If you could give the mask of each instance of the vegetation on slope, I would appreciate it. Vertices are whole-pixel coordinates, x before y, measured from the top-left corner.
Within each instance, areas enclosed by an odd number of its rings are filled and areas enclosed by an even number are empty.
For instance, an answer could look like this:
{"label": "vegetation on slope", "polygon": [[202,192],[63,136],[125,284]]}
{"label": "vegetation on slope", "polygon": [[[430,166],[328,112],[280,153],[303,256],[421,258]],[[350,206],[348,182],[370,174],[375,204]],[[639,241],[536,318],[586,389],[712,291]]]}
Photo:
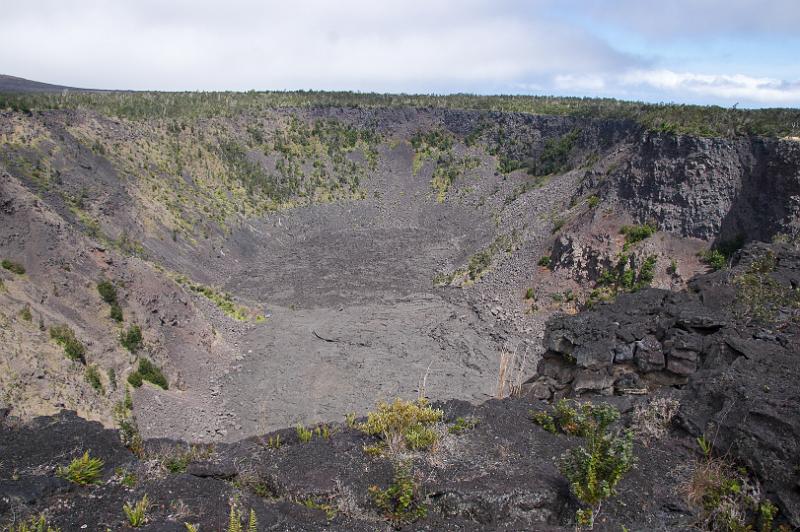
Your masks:
{"label": "vegetation on slope", "polygon": [[453,153],[454,139],[450,133],[439,130],[430,130],[425,132],[418,132],[412,136],[410,141],[415,153],[412,165],[412,171],[415,175],[422,167],[426,160],[431,159],[434,163],[431,181],[431,186],[436,193],[438,202],[443,202],[450,187],[456,179],[467,171],[478,167],[481,161],[477,158],[470,156],[460,157]]}
{"label": "vegetation on slope", "polygon": [[189,119],[239,115],[244,112],[278,108],[337,107],[361,108],[398,107],[439,108],[496,111],[597,118],[634,120],[651,130],[707,136],[730,137],[740,135],[795,136],[799,134],[800,110],[785,108],[750,110],[709,106],[631,102],[605,98],[591,98],[509,95],[483,96],[460,94],[444,96],[430,95],[367,94],[348,92],[289,91],[285,92],[184,92],[180,93],[152,92],[66,92],[59,93],[0,93],[0,109],[24,111],[51,109],[92,109],[111,116],[136,120],[155,118]]}
{"label": "vegetation on slope", "polygon": [[[198,238],[207,238],[219,231],[229,233],[240,219],[303,204],[365,197],[361,184],[377,163],[377,146],[380,138],[372,124],[357,126],[336,120],[301,120],[295,117],[267,124],[264,117],[248,117],[247,127],[225,117],[208,120],[197,118],[152,118],[110,120],[103,115],[91,114],[78,118],[64,117],[63,129],[40,116],[17,114],[0,133],[0,163],[42,193],[60,196],[77,224],[89,235],[128,254],[143,256],[142,244],[126,233],[109,226],[105,211],[99,209],[97,199],[105,197],[107,190],[95,181],[78,186],[62,178],[76,166],[97,166],[102,175],[111,175],[125,183],[125,192],[143,212],[139,213],[145,234],[176,240],[182,236],[192,244]],[[71,141],[78,142],[81,150],[64,149]]]}

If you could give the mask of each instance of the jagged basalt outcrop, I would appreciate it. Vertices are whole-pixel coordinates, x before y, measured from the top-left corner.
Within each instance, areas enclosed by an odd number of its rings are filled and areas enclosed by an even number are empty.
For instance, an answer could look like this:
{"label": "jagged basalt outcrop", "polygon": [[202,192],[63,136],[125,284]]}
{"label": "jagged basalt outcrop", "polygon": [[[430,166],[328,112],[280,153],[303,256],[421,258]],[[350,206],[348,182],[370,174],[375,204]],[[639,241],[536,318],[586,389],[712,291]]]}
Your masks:
{"label": "jagged basalt outcrop", "polygon": [[643,132],[625,149],[629,154],[602,175],[589,173],[581,191],[600,187],[604,193],[617,198],[639,221],[653,220],[665,231],[708,240],[728,241],[743,238],[747,240],[770,240],[775,234],[796,232],[800,201],[800,142],[757,137],[729,139],[699,137],[649,132]]}
{"label": "jagged basalt outcrop", "polygon": [[682,407],[678,418],[688,433],[713,439],[714,445],[754,472],[796,525],[800,520],[800,498],[796,460],[799,451],[800,418],[796,385],[800,372],[800,253],[788,247],[759,244],[747,247],[736,256],[732,269],[701,276],[690,283],[687,291],[678,293],[652,289],[619,296],[616,301],[578,315],[551,319],[545,337],[546,351],[538,367],[537,375],[524,385],[525,392],[536,398],[580,397],[651,394],[666,386],[677,388]]}
{"label": "jagged basalt outcrop", "polygon": [[[546,349],[537,371],[539,376],[527,384],[540,398],[588,393],[611,394],[635,391],[666,384],[686,384],[690,376],[703,369],[717,368],[730,363],[754,348],[748,341],[775,342],[782,346],[790,342],[785,335],[763,334],[748,316],[741,300],[745,297],[736,286],[735,278],[745,273],[754,261],[774,252],[766,246],[754,246],[741,254],[734,269],[714,273],[692,281],[687,292],[677,292],[655,289],[620,295],[614,302],[576,316],[555,317],[549,324],[544,341]],[[784,249],[769,276],[789,294],[788,303],[791,308],[800,278],[798,257]],[[792,313],[792,309],[774,308],[775,313]],[[770,306],[776,302],[766,300],[758,304]]]}
{"label": "jagged basalt outcrop", "polygon": [[547,349],[537,371],[550,388],[537,387],[537,395],[554,395],[593,393],[607,394],[646,391],[647,385],[685,384],[688,377],[696,372],[707,358],[712,357],[736,333],[725,326],[731,326],[730,319],[723,312],[697,304],[697,296],[688,294],[674,294],[660,289],[648,289],[639,293],[620,295],[615,302],[596,312],[589,312],[574,318],[556,318],[550,323],[545,340]]}

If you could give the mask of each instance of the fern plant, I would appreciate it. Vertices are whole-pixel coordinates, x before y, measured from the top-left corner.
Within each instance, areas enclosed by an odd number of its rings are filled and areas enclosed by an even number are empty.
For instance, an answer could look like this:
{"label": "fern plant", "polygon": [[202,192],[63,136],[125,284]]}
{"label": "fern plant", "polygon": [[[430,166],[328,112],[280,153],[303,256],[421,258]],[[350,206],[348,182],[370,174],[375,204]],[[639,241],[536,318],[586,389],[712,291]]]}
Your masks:
{"label": "fern plant", "polygon": [[241,513],[236,507],[232,505],[230,509],[229,520],[229,524],[226,532],[242,532],[241,521]]}
{"label": "fern plant", "polygon": [[710,458],[713,448],[712,442],[708,439],[707,439],[705,435],[700,435],[702,436],[695,438],[703,454],[707,459]]}
{"label": "fern plant", "polygon": [[[249,513],[248,524],[246,530],[242,528],[241,520],[243,516],[241,511],[233,505],[231,505],[229,517],[229,524],[226,532],[258,532],[258,527],[257,518],[255,512],[251,509]],[[196,528],[190,530],[187,532],[197,532]],[[187,529],[189,526],[187,523]]]}
{"label": "fern plant", "polygon": [[255,512],[251,509],[250,511],[247,532],[258,532],[257,525],[257,518]]}
{"label": "fern plant", "polygon": [[75,459],[66,467],[60,467],[57,471],[57,475],[65,479],[81,485],[88,485],[97,482],[102,474],[102,469],[104,464],[103,460],[96,458],[91,458],[87,450],[81,457]]}
{"label": "fern plant", "polygon": [[59,528],[52,527],[48,524],[44,514],[37,517],[31,517],[27,520],[15,525],[10,525],[7,532],[60,532]]}
{"label": "fern plant", "polygon": [[129,526],[136,528],[140,527],[146,523],[147,517],[146,513],[149,505],[148,497],[145,493],[141,500],[132,505],[128,502],[123,505],[123,510],[128,520]]}

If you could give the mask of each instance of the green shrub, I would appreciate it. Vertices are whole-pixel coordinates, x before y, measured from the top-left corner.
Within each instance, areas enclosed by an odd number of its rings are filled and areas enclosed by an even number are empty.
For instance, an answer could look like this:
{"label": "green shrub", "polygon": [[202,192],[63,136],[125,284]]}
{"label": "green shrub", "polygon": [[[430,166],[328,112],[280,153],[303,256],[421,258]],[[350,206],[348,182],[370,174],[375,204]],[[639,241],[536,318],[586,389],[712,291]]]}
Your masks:
{"label": "green shrub", "polygon": [[314,429],[314,433],[319,437],[323,439],[328,440],[332,434],[330,427],[326,424],[321,424]]}
{"label": "green shrub", "polygon": [[592,195],[588,197],[587,202],[589,208],[594,208],[600,203],[600,199],[597,195]]}
{"label": "green shrub", "polygon": [[535,412],[531,411],[531,417],[534,423],[540,426],[545,430],[552,433],[557,433],[557,428],[555,424],[555,419],[551,415],[546,412],[542,411]]}
{"label": "green shrub", "polygon": [[320,502],[314,500],[314,499],[310,497],[305,499],[300,503],[305,507],[310,509],[323,511],[329,521],[335,518],[338,513],[336,507],[328,503]]}
{"label": "green shrub", "polygon": [[736,288],[736,302],[734,310],[735,314],[738,318],[748,322],[765,323],[771,323],[776,326],[776,319],[781,323],[797,315],[797,311],[800,307],[800,290],[793,288],[787,284],[783,284],[771,275],[777,265],[776,259],[772,251],[767,251],[764,255],[753,261],[744,272],[737,275],[734,279],[734,284]]}
{"label": "green shrub", "polygon": [[139,501],[132,505],[131,503],[127,502],[123,504],[123,510],[127,518],[129,525],[134,528],[138,528],[145,524],[147,520],[147,512],[149,505],[148,496],[145,494]]}
{"label": "green shrub", "polygon": [[578,525],[592,527],[602,505],[602,501],[615,494],[615,487],[622,478],[635,464],[635,458],[633,454],[633,433],[629,430],[622,434],[608,431],[610,425],[619,418],[619,411],[608,405],[595,405],[584,403],[575,407],[566,402],[557,406],[556,419],[562,430],[569,434],[575,434],[584,438],[585,445],[576,447],[563,454],[559,461],[560,470],[569,482],[571,490],[579,501],[589,508],[579,509],[576,515]]}
{"label": "green shrub", "polygon": [[147,381],[166,390],[168,389],[168,383],[167,379],[160,368],[154,364],[147,358],[140,358],[139,361],[138,369],[129,375],[127,381],[133,386],[138,388],[142,385],[142,381]]}
{"label": "green shrub", "polygon": [[87,450],[81,457],[75,459],[65,468],[60,466],[57,471],[58,476],[80,485],[88,485],[97,482],[101,476],[104,463],[101,459],[95,458],[91,458]]}
{"label": "green shrub", "polygon": [[117,302],[111,304],[110,309],[110,318],[118,322],[122,322],[124,318],[122,309]]}
{"label": "green shrub", "polygon": [[468,265],[468,271],[470,279],[474,280],[480,277],[483,272],[491,265],[492,255],[491,250],[485,249],[471,256]]}
{"label": "green shrub", "polygon": [[453,147],[453,139],[451,135],[445,131],[439,130],[430,130],[426,132],[417,132],[411,137],[410,142],[415,151],[431,150],[448,151]]}
{"label": "green shrub", "polygon": [[26,270],[21,264],[11,261],[7,259],[3,259],[1,264],[3,268],[15,274],[20,275],[25,274]]}
{"label": "green shrub", "polygon": [[97,289],[101,297],[105,302],[109,304],[113,304],[117,302],[117,293],[116,288],[113,283],[107,280],[103,280],[97,283]]}
{"label": "green shrub", "polygon": [[213,448],[193,445],[186,447],[176,447],[162,456],[160,460],[163,467],[171,473],[181,473],[185,472],[189,464],[209,458],[213,453]]}
{"label": "green shrub", "polygon": [[525,299],[530,300],[536,299],[535,298],[535,292],[533,288],[529,288],[526,290]]}
{"label": "green shrub", "polygon": [[597,281],[597,287],[606,287],[611,290],[611,296],[614,296],[619,291],[631,292],[640,290],[650,286],[655,276],[655,267],[657,263],[657,255],[651,255],[646,257],[637,270],[636,258],[633,255],[621,254],[618,259],[617,264],[612,268],[607,269],[603,271]]}
{"label": "green shrub", "polygon": [[128,329],[120,334],[120,344],[132,353],[136,353],[142,346],[142,337],[141,328],[137,325],[131,325]]}
{"label": "green shrub", "polygon": [[[118,425],[122,442],[132,452],[139,457],[143,457],[143,441],[138,429],[135,419],[132,414],[133,402],[129,390],[125,389],[124,399],[115,404],[113,410],[113,416]],[[141,376],[138,384],[141,385]]]}
{"label": "green shrub", "polygon": [[29,304],[26,304],[20,312],[20,316],[24,321],[28,321],[28,322],[32,321],[32,316],[31,309]]}
{"label": "green shrub", "polygon": [[86,367],[85,372],[85,378],[88,383],[97,391],[102,394],[104,393],[104,389],[100,375],[100,374],[95,365],[91,365]]}
{"label": "green shrub", "polygon": [[50,337],[63,347],[66,356],[72,360],[85,363],[86,348],[76,337],[74,331],[65,324],[50,327]]}
{"label": "green shrub", "polygon": [[413,450],[423,450],[432,446],[438,439],[438,435],[436,431],[431,428],[426,426],[417,425],[409,428],[404,434],[405,444],[408,449]]}
{"label": "green shrub", "polygon": [[498,162],[497,169],[499,173],[504,174],[508,174],[519,169],[524,168],[524,164],[522,161],[504,156],[500,156]]}
{"label": "green shrub", "polygon": [[657,227],[649,224],[642,225],[624,225],[619,232],[625,236],[625,243],[623,247],[623,251],[627,251],[630,246],[652,236],[657,231]]}
{"label": "green shrub", "polygon": [[113,283],[107,280],[103,280],[97,283],[97,289],[103,301],[110,305],[110,317],[117,322],[123,322],[123,313],[118,301],[117,289]]}
{"label": "green shrub", "polygon": [[543,149],[537,161],[529,168],[529,172],[533,175],[546,175],[562,173],[570,169],[569,163],[569,159],[580,133],[580,129],[575,129],[568,133],[558,138],[550,138],[545,141]]}
{"label": "green shrub", "polygon": [[144,383],[141,375],[137,370],[128,375],[127,381],[130,385],[136,388],[140,387]]}
{"label": "green shrub", "polygon": [[114,470],[115,477],[122,485],[128,488],[134,488],[136,485],[138,480],[136,474],[129,470],[119,467]]}
{"label": "green shrub", "polygon": [[698,519],[698,529],[731,532],[749,532],[757,530],[761,532],[774,532],[773,523],[778,511],[777,507],[769,500],[763,497],[763,489],[756,479],[751,479],[744,468],[738,467],[723,458],[712,458],[710,454],[693,465],[691,476],[683,488],[689,506],[694,510]]}
{"label": "green shrub", "polygon": [[382,440],[382,444],[386,446],[393,452],[399,451],[404,448],[417,449],[424,449],[436,442],[438,435],[429,427],[442,419],[443,414],[441,410],[431,408],[426,400],[406,401],[398,398],[391,404],[383,402],[378,403],[376,411],[368,413],[366,422],[358,425],[359,430],[372,435],[379,436]]}
{"label": "green shrub", "polygon": [[[399,108],[425,108],[485,110],[634,121],[648,130],[668,134],[682,133],[710,137],[732,137],[752,135],[781,137],[797,135],[798,112],[795,108],[744,109],[678,104],[655,104],[595,98],[505,95],[482,96],[461,94],[449,95],[411,95],[308,91],[258,92],[252,91],[236,93],[204,92],[143,92],[139,93],[117,92],[98,93],[73,91],[69,93],[53,92],[0,93],[0,109],[21,112],[49,109],[90,109],[104,115],[132,120],[190,120],[200,118],[239,116],[246,112],[275,108],[341,107],[367,109],[378,107]],[[492,133],[481,132],[477,135],[484,139]]]}
{"label": "green shrub", "polygon": [[391,519],[403,522],[412,522],[427,515],[427,507],[421,501],[422,497],[418,486],[414,480],[410,467],[405,464],[395,466],[394,481],[385,491],[374,485],[368,489],[376,506],[380,509]]}
{"label": "green shrub", "polygon": [[551,263],[551,256],[548,255],[544,255],[538,260],[537,264],[542,267],[550,267]]}
{"label": "green shrub", "polygon": [[448,432],[452,434],[459,434],[465,431],[474,429],[478,425],[479,421],[473,417],[457,417],[452,426],[448,427]]}
{"label": "green shrub", "polygon": [[553,433],[560,431],[568,435],[586,437],[599,427],[603,430],[619,418],[619,412],[612,406],[605,404],[594,404],[590,402],[583,402],[562,398],[554,404],[552,415],[544,411],[531,412],[532,420],[538,425]]}
{"label": "green shrub", "polygon": [[175,282],[188,287],[191,291],[201,295],[213,303],[227,315],[232,318],[238,321],[245,321],[248,317],[248,310],[246,307],[236,304],[231,295],[225,292],[220,292],[211,287],[195,283],[183,276],[178,276]]}
{"label": "green shrub", "polygon": [[44,515],[41,515],[37,517],[31,517],[26,520],[15,525],[11,525],[7,528],[7,532],[60,532],[59,528],[49,526]]}
{"label": "green shrub", "polygon": [[675,259],[671,259],[670,264],[667,268],[667,273],[671,275],[677,275],[678,271],[678,264],[676,260]]}
{"label": "green shrub", "polygon": [[509,253],[513,251],[519,238],[515,229],[511,234],[504,234],[499,236],[487,247],[471,256],[468,263],[466,272],[459,270],[451,276],[443,276],[437,284],[449,284],[455,275],[462,275],[467,272],[470,281],[478,281],[491,265],[494,256],[501,252]]}
{"label": "green shrub", "polygon": [[743,246],[745,239],[742,234],[732,239],[718,242],[713,249],[706,250],[699,253],[700,260],[714,271],[721,270],[726,267],[733,254]]}
{"label": "green shrub", "polygon": [[639,290],[650,286],[654,278],[657,259],[656,255],[652,255],[647,257],[640,268],[637,280],[633,290]]}
{"label": "green shrub", "polygon": [[708,266],[714,271],[720,270],[726,267],[727,263],[727,259],[724,254],[717,250],[707,250],[700,253],[700,258],[702,262]]}

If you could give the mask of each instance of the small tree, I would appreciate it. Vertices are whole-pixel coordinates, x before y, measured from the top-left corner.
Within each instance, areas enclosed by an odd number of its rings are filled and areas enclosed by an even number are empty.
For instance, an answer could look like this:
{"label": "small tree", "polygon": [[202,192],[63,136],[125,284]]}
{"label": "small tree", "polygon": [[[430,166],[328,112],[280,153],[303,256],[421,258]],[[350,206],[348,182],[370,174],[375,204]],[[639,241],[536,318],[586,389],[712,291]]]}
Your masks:
{"label": "small tree", "polygon": [[578,500],[589,508],[578,509],[576,516],[578,525],[592,528],[604,500],[615,494],[615,487],[621,479],[635,464],[635,458],[633,454],[633,433],[629,430],[622,434],[618,432],[609,432],[608,427],[619,418],[619,411],[607,405],[600,405],[583,411],[590,414],[582,420],[580,434],[585,440],[585,445],[576,447],[564,453],[560,459],[560,469],[569,482],[571,490]]}
{"label": "small tree", "polygon": [[136,353],[141,348],[143,339],[142,337],[141,328],[137,325],[131,325],[127,331],[123,331],[120,335],[120,344],[132,353]]}

